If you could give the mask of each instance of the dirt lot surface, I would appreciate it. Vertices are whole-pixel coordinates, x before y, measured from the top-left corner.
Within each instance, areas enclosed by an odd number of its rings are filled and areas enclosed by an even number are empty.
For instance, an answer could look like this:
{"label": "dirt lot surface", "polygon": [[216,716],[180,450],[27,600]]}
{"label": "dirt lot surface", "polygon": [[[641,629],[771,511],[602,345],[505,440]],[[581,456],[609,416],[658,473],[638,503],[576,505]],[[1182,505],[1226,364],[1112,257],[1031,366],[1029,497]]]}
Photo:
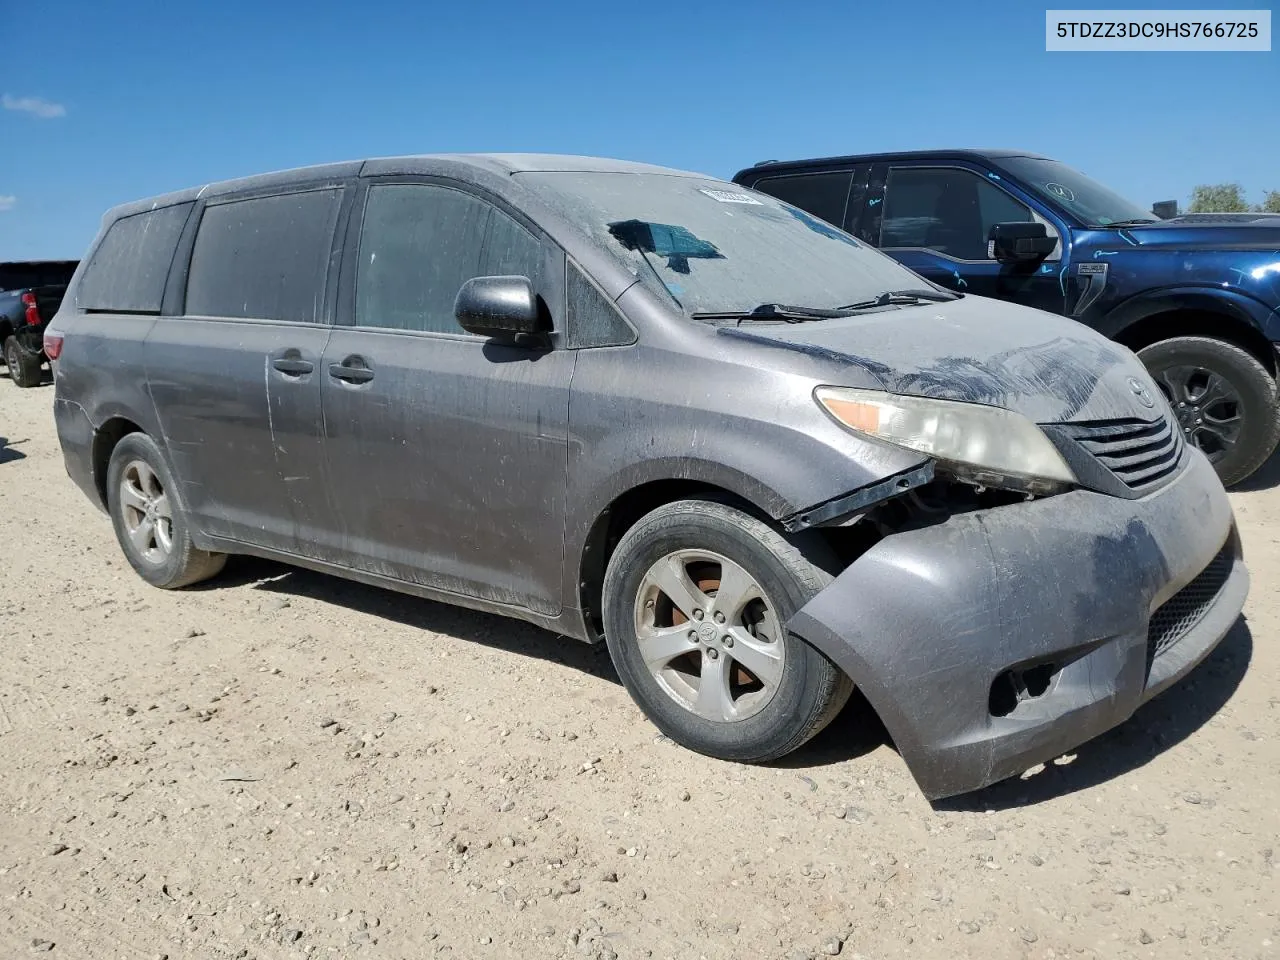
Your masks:
{"label": "dirt lot surface", "polygon": [[545,958],[1050,957],[1270,958],[1280,955],[1276,849],[1280,844],[1280,593],[1280,494],[1275,461],[1253,491],[1232,494],[1255,583],[1244,621],[1187,681],[1142,709],[1130,722],[1035,776],[932,808],[868,717],[854,708],[786,765],[752,768],[704,759],[659,738],[617,683],[604,653],[530,627],[257,561],[232,562],[224,576],[203,588],[170,594],[145,586],[124,562],[107,521],[66,478],[51,419],[52,387],[20,391],[0,380],[0,758],[0,957],[175,958]]}

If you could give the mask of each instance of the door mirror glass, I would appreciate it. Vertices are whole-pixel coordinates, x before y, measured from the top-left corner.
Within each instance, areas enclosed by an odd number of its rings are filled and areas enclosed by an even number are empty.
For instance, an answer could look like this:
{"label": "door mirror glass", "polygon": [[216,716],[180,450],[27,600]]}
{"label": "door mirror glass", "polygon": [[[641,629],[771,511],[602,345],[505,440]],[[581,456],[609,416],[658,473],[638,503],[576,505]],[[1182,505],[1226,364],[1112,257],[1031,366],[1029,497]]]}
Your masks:
{"label": "door mirror glass", "polygon": [[536,334],[544,330],[537,299],[529,279],[522,276],[486,276],[471,279],[465,282],[457,294],[454,309],[457,322],[467,332],[492,338],[515,339],[523,335]]}
{"label": "door mirror glass", "polygon": [[1039,222],[1005,222],[993,224],[990,231],[988,256],[1000,262],[1024,262],[1044,259],[1056,249],[1057,239],[1049,236],[1046,226]]}

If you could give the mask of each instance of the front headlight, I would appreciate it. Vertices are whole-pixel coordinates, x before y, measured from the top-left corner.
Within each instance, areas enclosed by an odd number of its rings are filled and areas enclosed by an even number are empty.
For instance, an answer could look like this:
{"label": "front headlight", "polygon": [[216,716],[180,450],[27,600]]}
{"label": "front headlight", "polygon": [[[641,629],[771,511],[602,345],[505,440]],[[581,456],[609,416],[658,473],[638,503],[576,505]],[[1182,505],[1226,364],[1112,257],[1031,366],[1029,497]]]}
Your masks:
{"label": "front headlight", "polygon": [[1076,483],[1074,473],[1042,430],[1033,422],[1013,411],[993,406],[892,394],[880,391],[826,386],[815,389],[815,398],[832,417],[851,430],[932,456],[954,475],[988,486],[1012,487],[1037,492]]}

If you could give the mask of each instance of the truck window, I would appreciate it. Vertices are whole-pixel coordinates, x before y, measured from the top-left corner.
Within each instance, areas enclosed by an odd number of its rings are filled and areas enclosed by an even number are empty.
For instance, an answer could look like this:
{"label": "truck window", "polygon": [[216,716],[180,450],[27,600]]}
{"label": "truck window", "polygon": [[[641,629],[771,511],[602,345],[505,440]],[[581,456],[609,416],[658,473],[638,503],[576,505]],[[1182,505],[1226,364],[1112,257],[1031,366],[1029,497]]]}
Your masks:
{"label": "truck window", "polygon": [[1028,222],[1034,220],[1030,209],[982,176],[960,168],[932,168],[900,167],[889,171],[879,246],[886,248],[924,247],[960,260],[987,260],[987,243],[992,225],[1002,222]]}
{"label": "truck window", "polygon": [[766,178],[756,183],[754,188],[808,212],[837,226],[843,227],[847,200],[853,171],[834,172],[819,172]]}
{"label": "truck window", "polygon": [[185,313],[196,316],[266,319],[291,322],[321,322],[328,264],[342,190],[333,188],[209,204],[203,213],[192,254],[188,277]]}
{"label": "truck window", "polygon": [[103,312],[159,313],[165,284],[177,244],[191,208],[192,203],[183,203],[118,219],[111,225],[86,266],[76,294],[77,304],[81,310]]}

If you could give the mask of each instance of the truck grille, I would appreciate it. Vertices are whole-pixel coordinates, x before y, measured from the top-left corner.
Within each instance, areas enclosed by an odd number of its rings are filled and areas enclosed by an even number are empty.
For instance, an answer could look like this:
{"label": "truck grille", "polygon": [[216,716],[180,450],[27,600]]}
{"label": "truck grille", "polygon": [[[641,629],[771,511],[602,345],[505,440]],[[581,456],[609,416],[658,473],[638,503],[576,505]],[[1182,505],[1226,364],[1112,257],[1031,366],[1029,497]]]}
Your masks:
{"label": "truck grille", "polygon": [[1140,492],[1153,488],[1177,470],[1183,449],[1183,441],[1175,425],[1166,416],[1152,421],[1129,419],[1090,422],[1065,425],[1065,431],[1129,489]]}
{"label": "truck grille", "polygon": [[1147,655],[1149,664],[1173,646],[1196,626],[1217,597],[1231,573],[1235,557],[1234,540],[1232,537],[1200,574],[1155,611],[1149,620]]}

